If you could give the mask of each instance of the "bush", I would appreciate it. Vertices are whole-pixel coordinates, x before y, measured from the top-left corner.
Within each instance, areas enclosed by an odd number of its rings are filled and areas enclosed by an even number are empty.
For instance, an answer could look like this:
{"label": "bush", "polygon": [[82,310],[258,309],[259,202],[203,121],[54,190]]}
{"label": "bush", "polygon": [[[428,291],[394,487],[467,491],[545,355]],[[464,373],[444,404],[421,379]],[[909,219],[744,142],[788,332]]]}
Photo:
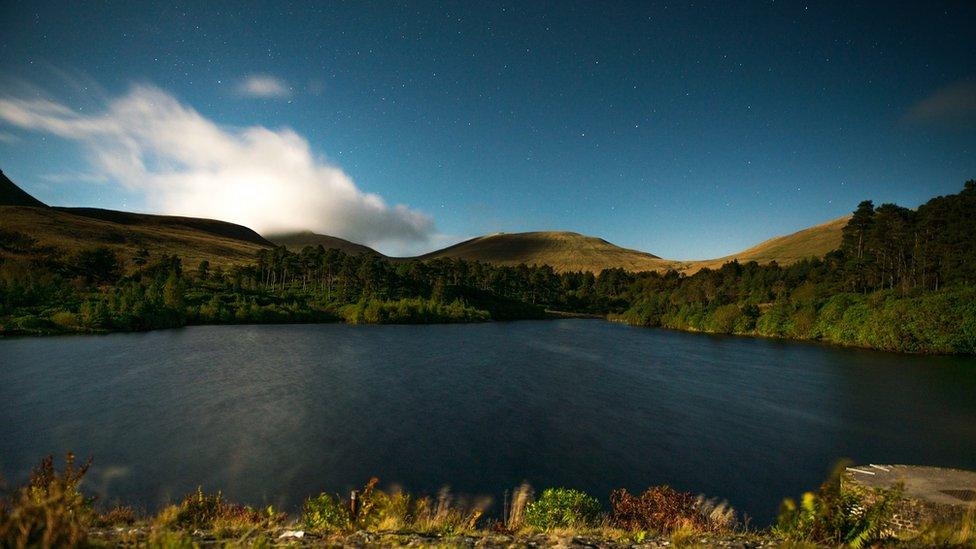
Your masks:
{"label": "bush", "polygon": [[8,497],[0,501],[0,547],[50,547],[83,545],[87,537],[87,531],[93,520],[92,501],[80,493],[79,484],[89,468],[91,460],[76,468],[73,453],[66,456],[64,469],[60,473],[55,470],[52,456],[45,457],[32,472],[27,485],[13,490]]}
{"label": "bush", "polygon": [[525,523],[530,526],[541,529],[549,529],[557,527],[584,526],[591,525],[597,518],[601,510],[600,503],[594,498],[580,491],[563,488],[551,488],[543,491],[541,497],[528,505],[525,511]]}
{"label": "bush", "polygon": [[272,507],[268,507],[264,512],[258,511],[250,507],[226,502],[220,492],[213,494],[205,494],[199,487],[196,493],[188,495],[180,504],[174,521],[175,525],[189,529],[210,529],[219,534],[236,534],[249,529],[264,527],[272,527],[282,523],[288,518],[284,513],[276,513]]}
{"label": "bush", "polygon": [[52,314],[50,318],[52,323],[62,328],[75,330],[79,325],[79,320],[77,315],[68,311],[59,311]]}
{"label": "bush", "polygon": [[323,492],[316,497],[307,499],[302,507],[302,521],[307,529],[326,532],[344,531],[350,527],[351,521],[347,505],[341,498],[332,496]]}
{"label": "bush", "polygon": [[611,523],[623,529],[633,531],[652,531],[662,533],[670,533],[682,529],[689,529],[701,532],[721,532],[731,530],[735,524],[735,512],[723,503],[718,504],[687,492],[679,492],[668,486],[657,486],[649,488],[636,497],[624,489],[617,490],[611,493]]}
{"label": "bush", "polygon": [[135,515],[131,507],[125,506],[115,506],[108,512],[97,516],[95,523],[99,526],[104,527],[125,526],[132,525],[135,521]]}

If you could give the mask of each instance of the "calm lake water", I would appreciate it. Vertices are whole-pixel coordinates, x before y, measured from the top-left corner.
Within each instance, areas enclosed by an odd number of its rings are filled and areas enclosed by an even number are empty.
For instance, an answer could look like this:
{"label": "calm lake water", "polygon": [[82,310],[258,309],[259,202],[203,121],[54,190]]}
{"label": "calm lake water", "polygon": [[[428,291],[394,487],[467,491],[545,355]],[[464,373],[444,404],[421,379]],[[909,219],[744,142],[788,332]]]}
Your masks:
{"label": "calm lake water", "polygon": [[279,325],[198,327],[134,334],[0,340],[0,473],[19,482],[43,455],[71,452],[96,459],[85,485],[107,503],[119,499],[149,510],[202,486],[248,504],[274,504],[296,513],[304,497],[322,491],[345,492],[376,474],[382,482],[429,494],[448,484],[454,492],[502,498],[502,491],[526,480],[537,487],[563,485],[582,489],[606,501],[609,490],[662,484],[726,499],[761,525],[772,520],[781,498],[817,486],[837,458],[849,457],[858,462],[925,464],[976,469],[976,358],[920,357],[751,338],[720,337],[627,327],[592,319],[432,326]]}

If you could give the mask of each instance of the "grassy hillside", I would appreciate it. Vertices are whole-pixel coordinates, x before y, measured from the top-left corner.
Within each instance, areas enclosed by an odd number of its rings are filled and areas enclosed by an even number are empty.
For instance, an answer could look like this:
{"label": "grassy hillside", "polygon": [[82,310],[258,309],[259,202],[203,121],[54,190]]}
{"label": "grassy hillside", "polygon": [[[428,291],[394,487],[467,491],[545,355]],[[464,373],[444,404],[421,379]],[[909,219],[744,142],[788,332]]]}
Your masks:
{"label": "grassy hillside", "polygon": [[[153,256],[172,254],[181,256],[185,265],[194,266],[204,259],[216,267],[252,262],[258,250],[272,246],[250,230],[238,225],[211,220],[134,214],[104,210],[95,211],[103,218],[75,214],[69,209],[42,208],[18,206],[0,206],[0,230],[27,234],[40,245],[56,247],[70,253],[86,248],[106,246],[116,251],[127,264],[139,249],[147,248]],[[228,235],[245,234],[252,233],[258,238],[241,239]],[[125,223],[108,220],[118,215]]]}
{"label": "grassy hillside", "polygon": [[480,261],[500,265],[517,265],[523,263],[530,265],[551,265],[557,272],[580,271],[598,271],[610,267],[620,267],[629,271],[662,270],[675,263],[644,252],[619,247],[601,239],[570,232],[527,232],[523,233],[501,233],[475,238],[419,257],[419,259],[428,259],[449,257]]}
{"label": "grassy hillside", "polygon": [[690,274],[706,267],[713,269],[719,268],[724,264],[737,259],[741,263],[755,261],[761,264],[767,264],[775,261],[781,265],[789,265],[813,257],[822,257],[832,251],[840,248],[842,230],[849,220],[849,215],[787,235],[773,238],[738,253],[714,259],[688,262],[687,267],[679,270]]}
{"label": "grassy hillside", "polygon": [[310,231],[275,234],[266,237],[276,245],[284,246],[290,250],[297,252],[307,246],[315,247],[320,245],[327,249],[338,249],[346,253],[354,255],[367,254],[381,256],[383,255],[367,246],[355,243],[341,238],[314,233]]}

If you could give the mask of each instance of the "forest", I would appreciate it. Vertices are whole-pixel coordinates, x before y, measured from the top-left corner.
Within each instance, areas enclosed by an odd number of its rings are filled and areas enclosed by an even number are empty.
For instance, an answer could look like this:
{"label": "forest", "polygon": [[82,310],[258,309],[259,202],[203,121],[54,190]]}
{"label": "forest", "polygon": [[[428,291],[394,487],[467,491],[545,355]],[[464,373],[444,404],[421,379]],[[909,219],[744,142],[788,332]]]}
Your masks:
{"label": "forest", "polygon": [[689,276],[672,271],[631,273],[621,269],[560,273],[547,266],[496,266],[458,259],[392,260],[368,254],[354,255],[312,246],[295,253],[282,247],[262,250],[252,263],[225,270],[205,262],[185,267],[178,256],[156,256],[144,249],[126,263],[108,247],[95,247],[70,254],[37,244],[29,235],[0,230],[0,334],[33,334],[155,329],[189,324],[297,322],[404,323],[467,322],[545,318],[548,311],[601,314],[628,324],[717,333],[808,339],[886,350],[925,353],[976,353],[976,227],[976,181],[968,181],[959,194],[934,198],[914,210],[887,203],[876,207],[868,200],[858,205],[844,231],[841,248],[822,258],[812,258],[787,266],[731,262],[716,270],[704,269]]}

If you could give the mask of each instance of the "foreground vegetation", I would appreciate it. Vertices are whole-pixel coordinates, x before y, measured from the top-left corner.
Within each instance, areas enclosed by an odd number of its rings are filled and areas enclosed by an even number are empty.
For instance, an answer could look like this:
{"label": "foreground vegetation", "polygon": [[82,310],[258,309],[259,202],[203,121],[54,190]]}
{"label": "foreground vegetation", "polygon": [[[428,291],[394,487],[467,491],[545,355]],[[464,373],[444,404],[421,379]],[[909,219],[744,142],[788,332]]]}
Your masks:
{"label": "foreground vegetation", "polygon": [[324,493],[307,498],[297,518],[270,508],[258,509],[229,502],[219,493],[211,494],[199,490],[149,516],[138,516],[131,508],[119,506],[99,512],[94,499],[83,494],[80,486],[91,462],[78,466],[70,453],[61,472],[50,457],[43,460],[24,485],[5,492],[0,504],[0,547],[68,547],[98,545],[133,545],[153,547],[194,547],[199,545],[252,546],[299,542],[323,545],[383,543],[508,545],[514,543],[553,544],[570,540],[607,545],[668,544],[677,546],[718,543],[754,546],[774,543],[861,547],[879,544],[976,545],[976,523],[931,526],[907,541],[893,539],[890,526],[894,503],[901,497],[899,490],[877,490],[872,504],[841,492],[837,473],[816,492],[804,494],[800,505],[785,499],[777,525],[765,530],[748,529],[728,505],[659,485],[636,495],[618,489],[609,496],[609,510],[597,499],[575,489],[547,488],[537,498],[530,486],[524,484],[505,497],[504,508],[489,519],[492,505],[489,499],[466,500],[452,496],[445,488],[435,497],[415,497],[400,491],[382,491],[375,477],[348,498]]}
{"label": "foreground vegetation", "polygon": [[869,201],[861,203],[844,229],[842,247],[821,258],[813,258],[788,265],[729,262],[717,270],[703,269],[690,277],[673,271],[632,273],[619,269],[557,273],[549,266],[494,266],[474,261],[443,259],[401,261],[310,246],[295,254],[283,247],[261,250],[252,264],[223,269],[204,261],[190,270],[174,255],[154,256],[144,249],[126,264],[108,247],[94,247],[71,254],[40,245],[23,233],[0,231],[0,334],[33,334],[155,329],[189,324],[295,322],[406,323],[459,322],[544,318],[546,310],[604,315],[629,324],[716,333],[755,335],[820,341],[900,352],[976,354],[976,223],[976,181],[969,181],[959,194],[935,198],[914,211],[889,204],[875,208]]}
{"label": "foreground vegetation", "polygon": [[[307,498],[297,519],[270,507],[258,509],[229,502],[219,493],[209,494],[199,490],[149,516],[138,516],[131,508],[118,506],[99,512],[95,500],[81,492],[81,484],[92,460],[78,466],[70,453],[62,470],[58,472],[51,457],[43,459],[24,485],[5,492],[0,502],[0,547],[70,547],[92,545],[136,545],[156,547],[192,547],[202,544],[258,546],[299,541],[326,544],[405,540],[420,544],[459,543],[507,544],[530,540],[544,544],[582,538],[596,543],[629,545],[664,541],[676,545],[719,542],[750,546],[787,541],[836,546],[864,547],[883,542],[898,543],[891,535],[892,508],[900,496],[899,490],[877,490],[872,504],[840,492],[839,475],[835,475],[816,492],[804,494],[800,506],[786,499],[777,525],[765,530],[749,530],[728,505],[663,486],[652,487],[637,495],[618,489],[610,495],[608,511],[596,498],[577,490],[550,487],[536,497],[531,487],[524,484],[506,496],[501,514],[489,519],[490,499],[466,500],[452,496],[445,488],[435,497],[415,497],[400,491],[382,491],[375,477],[348,498],[324,493]],[[927,528],[910,541],[931,544],[976,544],[976,532],[970,523]]]}

